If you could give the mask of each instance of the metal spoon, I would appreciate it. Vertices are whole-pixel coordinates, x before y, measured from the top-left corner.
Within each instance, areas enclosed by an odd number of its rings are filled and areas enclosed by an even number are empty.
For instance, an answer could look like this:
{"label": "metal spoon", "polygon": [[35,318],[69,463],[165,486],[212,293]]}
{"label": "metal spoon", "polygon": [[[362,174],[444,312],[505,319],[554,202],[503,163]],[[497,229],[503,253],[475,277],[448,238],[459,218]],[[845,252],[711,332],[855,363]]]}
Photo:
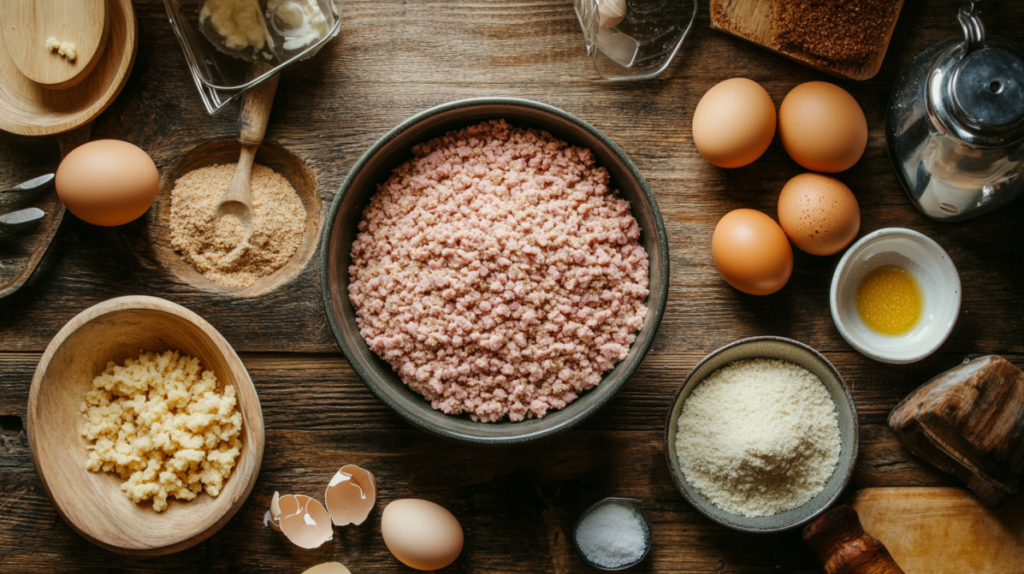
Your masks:
{"label": "metal spoon", "polygon": [[1,193],[32,190],[40,188],[47,184],[54,179],[55,175],[51,173],[34,178],[11,188],[1,191],[0,192]]}
{"label": "metal spoon", "polygon": [[[233,253],[239,251],[252,234],[252,202],[251,181],[252,167],[255,154],[265,135],[271,108],[280,76],[276,75],[244,92],[239,117],[239,135],[238,140],[241,145],[240,155],[235,174],[221,198],[213,217],[215,227],[225,215],[233,215],[239,220],[243,227],[245,235],[243,240]],[[247,72],[250,77],[257,77],[272,69],[268,64],[254,63]]]}
{"label": "metal spoon", "polygon": [[30,222],[43,218],[46,215],[44,211],[38,208],[32,207],[8,213],[0,216],[0,224],[7,224],[12,225]]}

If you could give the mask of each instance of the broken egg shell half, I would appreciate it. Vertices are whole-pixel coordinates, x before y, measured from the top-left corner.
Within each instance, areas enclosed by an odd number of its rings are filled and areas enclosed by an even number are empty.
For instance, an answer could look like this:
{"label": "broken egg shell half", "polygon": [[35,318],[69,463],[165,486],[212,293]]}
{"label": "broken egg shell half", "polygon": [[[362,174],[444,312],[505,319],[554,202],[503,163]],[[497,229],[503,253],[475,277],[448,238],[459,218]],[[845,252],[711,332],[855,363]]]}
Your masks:
{"label": "broken egg shell half", "polygon": [[269,526],[276,531],[281,532],[280,517],[281,512],[279,503],[280,497],[279,493],[275,490],[270,506],[270,510],[264,515],[264,527]]}
{"label": "broken egg shell half", "polygon": [[370,472],[355,465],[346,465],[341,468],[330,481],[325,493],[326,506],[336,526],[359,525],[364,522],[375,505],[376,497],[376,483],[375,478]]}
{"label": "broken egg shell half", "polygon": [[305,549],[317,548],[333,538],[333,530],[331,524],[331,517],[323,505],[308,496],[300,495],[287,495],[279,498],[280,518],[280,527],[285,536],[296,545]]}
{"label": "broken egg shell half", "polygon": [[327,562],[312,567],[304,571],[302,574],[351,574],[348,568],[337,562]]}

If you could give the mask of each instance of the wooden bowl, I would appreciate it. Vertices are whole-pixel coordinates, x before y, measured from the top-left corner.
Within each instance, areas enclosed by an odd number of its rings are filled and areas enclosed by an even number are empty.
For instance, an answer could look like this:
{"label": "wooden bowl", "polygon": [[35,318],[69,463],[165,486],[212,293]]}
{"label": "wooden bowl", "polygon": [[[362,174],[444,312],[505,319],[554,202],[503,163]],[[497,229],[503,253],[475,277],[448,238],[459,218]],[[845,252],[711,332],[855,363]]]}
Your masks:
{"label": "wooden bowl", "polygon": [[[375,143],[353,167],[331,206],[321,247],[321,285],[329,324],[351,365],[371,391],[408,422],[435,435],[468,443],[502,445],[529,442],[569,429],[596,413],[615,396],[642,362],[655,337],[665,309],[668,294],[669,264],[667,236],[657,203],[641,174],[623,150],[595,127],[565,111],[538,102],[514,98],[478,98],[444,104],[425,111],[403,122]],[[473,422],[468,415],[452,416],[432,408],[429,401],[403,383],[393,369],[370,349],[360,333],[348,295],[351,249],[364,208],[393,169],[411,157],[411,147],[448,132],[493,119],[504,119],[514,126],[542,129],[573,145],[589,148],[611,176],[611,186],[630,204],[632,213],[641,228],[640,241],[649,256],[649,291],[646,316],[627,357],[602,377],[601,383],[562,409],[549,411],[543,418],[489,423]]]}
{"label": "wooden bowl", "polygon": [[163,170],[157,202],[157,223],[154,227],[156,252],[161,263],[183,281],[200,289],[240,297],[253,297],[273,290],[297,276],[305,267],[317,247],[322,226],[322,204],[316,179],[301,158],[285,148],[272,142],[263,142],[256,152],[255,163],[267,166],[284,177],[295,190],[306,211],[305,229],[299,246],[286,264],[272,274],[259,279],[250,287],[226,287],[207,278],[188,263],[171,246],[170,228],[171,194],[178,179],[192,170],[215,165],[235,163],[239,160],[240,145],[236,139],[224,139],[201,144],[183,156],[170,168]]}
{"label": "wooden bowl", "polygon": [[[114,298],[89,308],[72,319],[56,335],[44,353],[34,375],[30,391],[26,430],[35,468],[45,490],[60,514],[75,531],[101,547],[124,554],[163,555],[189,548],[217,532],[242,506],[257,479],[264,449],[264,429],[258,396],[246,369],[226,340],[205,320],[181,306],[159,298],[140,296]],[[157,514],[148,503],[132,503],[120,489],[121,480],[115,474],[90,472],[84,467],[87,459],[86,440],[79,434],[84,421],[80,408],[93,379],[103,371],[108,361],[120,362],[138,356],[140,350],[162,352],[171,349],[200,359],[203,368],[212,370],[223,384],[232,384],[237,391],[238,407],[243,416],[242,449],[234,470],[216,499],[204,493],[188,503],[170,499],[168,509]]]}
{"label": "wooden bowl", "polygon": [[[791,529],[809,522],[824,512],[836,501],[851,479],[859,449],[859,429],[855,405],[844,380],[835,368],[825,357],[809,346],[791,339],[774,336],[761,336],[738,340],[715,351],[700,361],[684,380],[673,401],[667,421],[664,443],[669,470],[677,489],[694,508],[715,522],[738,531],[753,533],[769,533]],[[822,382],[835,406],[840,434],[840,452],[837,467],[822,491],[801,506],[772,515],[751,517],[735,514],[719,508],[688,482],[681,468],[676,447],[679,419],[684,404],[694,389],[707,377],[719,369],[734,361],[756,358],[783,360],[801,367],[812,373]]]}
{"label": "wooden bowl", "polygon": [[0,110],[0,129],[23,135],[46,135],[66,132],[92,121],[116,98],[127,81],[134,63],[138,42],[138,29],[131,0],[107,0],[107,19],[106,46],[97,58],[93,68],[83,80],[68,89],[54,90],[34,82],[21,73],[8,53],[4,44],[0,41]]}

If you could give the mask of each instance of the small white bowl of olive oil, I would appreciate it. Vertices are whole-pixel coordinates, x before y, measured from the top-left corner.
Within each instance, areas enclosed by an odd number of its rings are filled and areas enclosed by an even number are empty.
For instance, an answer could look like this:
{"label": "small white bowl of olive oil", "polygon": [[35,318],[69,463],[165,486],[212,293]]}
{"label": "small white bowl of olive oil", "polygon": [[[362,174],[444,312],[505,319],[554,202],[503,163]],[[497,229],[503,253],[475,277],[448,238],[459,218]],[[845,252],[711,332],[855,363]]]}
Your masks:
{"label": "small white bowl of olive oil", "polygon": [[918,361],[933,353],[946,341],[958,318],[961,301],[961,285],[958,273],[948,254],[932,239],[918,232],[902,228],[884,228],[866,235],[847,250],[836,269],[831,286],[830,303],[833,319],[840,333],[849,344],[868,357],[882,362],[900,364]]}

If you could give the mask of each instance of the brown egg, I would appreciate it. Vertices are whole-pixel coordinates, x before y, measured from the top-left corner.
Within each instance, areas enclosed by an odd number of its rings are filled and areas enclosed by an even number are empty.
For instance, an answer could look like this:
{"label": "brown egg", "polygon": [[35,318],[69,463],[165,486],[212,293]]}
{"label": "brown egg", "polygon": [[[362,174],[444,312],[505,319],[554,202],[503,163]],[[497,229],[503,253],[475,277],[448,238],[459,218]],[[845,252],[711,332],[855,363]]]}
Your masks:
{"label": "brown egg", "polygon": [[154,162],[145,151],[127,142],[115,140],[96,140],[76,148],[63,159],[56,172],[55,186],[60,199],[74,215],[92,224],[104,226],[122,225],[136,219],[146,212],[156,198],[159,186],[159,174]]}
{"label": "brown egg", "polygon": [[833,84],[815,81],[802,84],[791,90],[782,103],[779,113],[779,126],[780,138],[788,154],[799,164],[809,170],[827,173],[841,172],[851,167],[860,159],[866,147],[868,132],[865,116],[858,103],[848,92]]}
{"label": "brown egg", "polygon": [[382,513],[380,530],[386,546],[399,561],[412,568],[419,570],[435,570],[443,568],[452,563],[462,551],[464,542],[464,532],[459,522],[448,510],[433,502],[417,499],[399,499],[388,504]]}
{"label": "brown egg", "polygon": [[854,195],[848,187],[835,178],[815,173],[805,173],[792,178],[781,191],[778,203],[779,222],[785,233],[799,249],[814,255],[832,255],[844,249],[855,239],[859,231],[861,219],[859,205]]}
{"label": "brown egg", "polygon": [[725,215],[716,226],[712,240],[712,253],[715,264],[723,278],[736,289],[752,295],[768,295],[781,289],[789,280],[793,267],[793,254],[789,241],[782,229],[768,215],[752,209],[737,209]]}
{"label": "brown egg", "polygon": [[775,133],[776,121],[775,107],[768,93],[756,82],[743,78],[733,78],[722,82],[713,87],[702,97],[694,113],[692,125],[694,143],[701,155],[712,164],[725,168],[735,168],[750,164],[762,155],[769,146]]}

